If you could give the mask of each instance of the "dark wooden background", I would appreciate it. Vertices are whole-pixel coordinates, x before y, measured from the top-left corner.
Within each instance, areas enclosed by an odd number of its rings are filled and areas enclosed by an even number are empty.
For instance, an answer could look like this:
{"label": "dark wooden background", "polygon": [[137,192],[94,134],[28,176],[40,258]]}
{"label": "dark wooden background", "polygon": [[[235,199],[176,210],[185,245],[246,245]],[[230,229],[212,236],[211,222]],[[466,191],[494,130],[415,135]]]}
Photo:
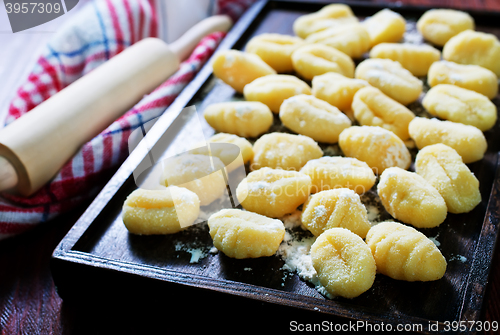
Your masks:
{"label": "dark wooden background", "polygon": [[[91,313],[84,313],[75,306],[63,301],[57,294],[51,275],[49,264],[52,251],[83,212],[88,204],[83,204],[80,208],[51,222],[39,226],[27,233],[7,240],[0,241],[0,334],[60,334],[79,333],[86,334],[115,333],[109,329],[124,330],[128,327],[113,327],[114,320],[110,318],[108,324],[100,326],[90,321]],[[66,20],[70,19],[87,0],[81,0],[79,5],[68,14],[27,32],[11,34],[4,8],[0,8],[0,119],[3,117],[18,85],[23,82],[42,46]],[[484,304],[483,321],[500,321],[500,250],[497,247]],[[500,0],[475,0],[471,1],[453,0],[403,0],[401,1],[389,1],[403,4],[495,11],[500,12]],[[387,3],[388,1],[373,0],[374,3]],[[168,326],[166,325],[162,332],[167,332]]]}

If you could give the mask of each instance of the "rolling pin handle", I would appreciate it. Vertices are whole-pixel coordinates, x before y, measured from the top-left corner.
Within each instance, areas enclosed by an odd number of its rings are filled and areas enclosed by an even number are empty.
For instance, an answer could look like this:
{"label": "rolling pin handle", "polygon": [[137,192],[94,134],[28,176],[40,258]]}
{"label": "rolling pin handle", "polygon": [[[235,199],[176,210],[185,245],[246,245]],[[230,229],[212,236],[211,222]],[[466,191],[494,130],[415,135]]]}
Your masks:
{"label": "rolling pin handle", "polygon": [[1,156],[0,157],[0,191],[2,191],[10,189],[14,187],[18,184],[18,176],[14,167],[8,160]]}

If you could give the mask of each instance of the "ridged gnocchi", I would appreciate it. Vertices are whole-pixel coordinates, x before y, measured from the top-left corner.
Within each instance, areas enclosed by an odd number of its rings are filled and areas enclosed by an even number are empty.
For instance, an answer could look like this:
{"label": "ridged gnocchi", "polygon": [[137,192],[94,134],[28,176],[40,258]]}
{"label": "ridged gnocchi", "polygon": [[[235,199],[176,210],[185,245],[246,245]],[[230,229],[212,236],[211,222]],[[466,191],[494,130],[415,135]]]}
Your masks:
{"label": "ridged gnocchi", "polygon": [[481,201],[481,196],[479,188],[479,182],[475,176],[463,162],[462,159],[454,149],[442,144],[435,144],[425,147],[419,151],[416,157],[415,164],[416,173],[420,175],[438,190],[445,201],[449,212],[454,213],[467,213],[476,207]]}
{"label": "ridged gnocchi", "polygon": [[279,113],[281,105],[285,99],[301,94],[311,94],[311,89],[308,84],[296,77],[291,75],[277,74],[279,75],[270,75],[258,78],[244,87],[244,96],[247,101],[258,101],[263,103],[268,106],[273,113]]}
{"label": "ridged gnocchi", "polygon": [[254,54],[243,52],[236,50],[226,50],[217,53],[212,64],[213,74],[230,86],[239,93],[243,93],[244,86],[257,78],[271,74],[276,74],[276,71],[258,56]]}
{"label": "ridged gnocchi", "polygon": [[286,35],[271,33],[266,33],[254,37],[248,42],[245,48],[245,52],[256,54],[277,72],[280,73],[292,72],[293,68],[291,56],[294,51],[305,43],[301,38]]}
{"label": "ridged gnocchi", "polygon": [[366,243],[357,235],[346,229],[342,228],[333,228],[326,231],[318,237],[311,247],[311,256],[313,266],[317,272],[320,283],[325,287],[328,292],[334,296],[341,296],[347,298],[354,298],[365,292],[372,287],[376,274],[376,266],[374,258]]}
{"label": "ridged gnocchi", "polygon": [[457,10],[449,9],[431,9],[424,13],[421,18],[417,22],[417,28],[424,38],[434,44],[434,45],[441,46],[445,45],[448,40],[462,31],[469,29],[473,30],[475,26],[474,20],[468,13]]}
{"label": "ridged gnocchi", "polygon": [[496,36],[492,34],[470,30],[466,30],[451,38],[443,48],[443,59],[461,64],[469,64],[478,65],[488,69],[495,73],[497,77],[500,76],[500,62],[497,61],[500,59],[500,42]]}
{"label": "ridged gnocchi", "polygon": [[238,102],[224,102],[212,104],[207,107],[204,112],[204,118],[211,127],[220,132],[229,133],[244,137],[256,137],[267,131],[271,126],[273,122],[273,115],[270,109],[264,104],[260,102],[236,101]]}
{"label": "ridged gnocchi", "polygon": [[391,131],[403,140],[409,139],[408,126],[415,116],[410,110],[403,105],[387,96],[375,87],[367,86],[357,91],[353,98],[352,107],[354,116],[360,125],[373,126],[378,126]]}
{"label": "ridged gnocchi", "polygon": [[353,23],[351,24],[347,24],[335,26],[312,34],[304,40],[309,43],[322,44],[332,47],[342,52],[352,58],[359,58],[370,49],[370,36],[364,27],[358,23]]}
{"label": "ridged gnocchi", "polygon": [[441,52],[435,48],[429,45],[418,45],[406,43],[382,43],[377,45],[371,50],[369,54],[371,58],[379,58],[390,59],[399,62],[403,67],[411,72],[415,76],[419,77],[426,76],[431,65],[435,62],[440,60],[441,56]]}
{"label": "ridged gnocchi", "polygon": [[311,34],[315,32],[321,31],[330,27],[353,23],[357,23],[358,19],[354,15],[350,7],[344,4],[330,4],[318,11],[313,13],[301,16],[294,21],[293,28],[296,35],[304,39]]}
{"label": "ridged gnocchi", "polygon": [[397,280],[414,281],[432,281],[437,280],[443,277],[446,271],[447,264],[446,260],[434,243],[423,234],[415,229],[396,222],[386,221],[373,226],[368,233],[366,238],[366,242],[372,253],[376,263],[377,271],[378,272]]}
{"label": "ridged gnocchi", "polygon": [[369,85],[366,81],[359,79],[355,79],[349,78],[337,73],[329,72],[324,74],[316,76],[312,79],[312,94],[316,97],[327,102],[331,105],[343,111],[351,110],[351,106],[354,95],[358,90]]}
{"label": "ridged gnocchi", "polygon": [[279,168],[287,170],[292,170],[299,171],[309,160],[318,158],[323,156],[323,151],[315,141],[309,137],[301,135],[296,135],[284,133],[276,133],[265,134],[254,143],[254,156],[250,167],[253,170],[257,170],[263,167]]}
{"label": "ridged gnocchi", "polygon": [[294,69],[301,77],[307,80],[313,79],[313,77],[329,72],[334,72],[339,73],[347,77],[353,77],[355,65],[351,58],[342,52],[334,48],[320,44],[310,44],[298,48],[292,55],[292,61]]}
{"label": "ridged gnocchi", "polygon": [[487,143],[484,135],[481,130],[473,126],[463,124],[450,121],[441,121],[437,119],[430,119],[417,117],[409,123],[409,130],[410,136],[415,142],[418,149],[421,149],[429,145],[440,143],[446,144],[456,150],[458,154],[462,157],[464,163],[468,164],[482,159],[487,149]]}
{"label": "ridged gnocchi", "polygon": [[279,115],[280,119],[285,126],[298,134],[305,135],[316,141],[328,143],[337,143],[339,135],[343,130],[351,126],[351,122],[349,118],[337,108],[322,100],[310,95],[298,95],[285,100],[281,106]]}
{"label": "ridged gnocchi", "polygon": [[498,93],[498,78],[492,71],[477,65],[466,65],[442,60],[432,64],[429,70],[427,79],[429,86],[433,87],[439,84],[450,84],[474,91],[484,95],[490,99],[492,99],[496,97]]}
{"label": "ridged gnocchi", "polygon": [[355,78],[365,80],[371,85],[380,89],[383,93],[404,105],[406,105],[418,99],[423,89],[423,85],[421,81],[413,75],[398,62],[389,59],[371,58],[363,61],[358,65],[355,71]]}
{"label": "ridged gnocchi", "polygon": [[367,18],[362,24],[364,26],[370,37],[370,47],[373,47],[378,44],[386,42],[397,42],[402,39],[406,30],[406,20],[398,13],[386,8]]}
{"label": "ridged gnocchi", "polygon": [[197,195],[202,206],[209,204],[223,195],[226,190],[226,183],[223,175],[224,165],[220,159],[214,156],[190,154],[183,154],[163,161],[163,172],[160,178],[160,183],[165,186],[170,186],[172,185],[184,187],[193,192]]}
{"label": "ridged gnocchi", "polygon": [[184,229],[193,224],[198,217],[200,209],[200,202],[198,196],[193,192],[185,188],[172,186],[161,190],[152,190],[138,189],[132,192],[127,198],[124,203],[122,211],[122,218],[125,226],[130,233],[142,235],[163,234],[172,234]]}
{"label": "ridged gnocchi", "polygon": [[224,209],[211,215],[208,220],[209,232],[215,247],[229,257],[239,259],[264,257],[271,256],[276,253],[284,237],[285,231],[284,225],[280,220],[268,218],[258,214],[237,209]]}
{"label": "ridged gnocchi", "polygon": [[430,228],[438,226],[446,219],[447,213],[447,207],[443,198],[437,190],[421,176],[415,173],[407,171],[397,167],[393,167],[385,170],[380,177],[380,180],[377,186],[377,192],[385,209],[395,218],[401,221],[412,225],[418,228]]}
{"label": "ridged gnocchi", "polygon": [[448,84],[439,84],[428,91],[423,100],[422,104],[431,115],[438,116],[439,118],[474,126],[483,131],[491,129],[495,124],[497,120],[497,108],[487,97],[471,90]]}
{"label": "ridged gnocchi", "polygon": [[294,212],[298,206],[304,203],[309,197],[311,186],[311,181],[310,177],[300,172],[294,171],[287,171],[279,169],[263,168],[256,171],[252,171],[238,186],[236,190],[237,197],[244,209],[270,217],[281,217],[287,214]]}
{"label": "ridged gnocchi", "polygon": [[371,189],[375,183],[376,178],[371,168],[366,163],[355,158],[338,156],[325,156],[318,159],[309,160],[304,167],[299,171],[311,177],[312,183],[311,193],[316,193],[321,191],[339,188],[347,188],[352,190],[359,194],[361,194]]}
{"label": "ridged gnocchi", "polygon": [[347,188],[339,188],[331,190],[322,191],[311,196],[303,207],[301,218],[302,225],[316,236],[320,236],[325,230],[333,228],[344,228],[349,230],[364,239],[368,231],[371,227],[367,214],[367,210],[361,202],[359,195]]}
{"label": "ridged gnocchi", "polygon": [[339,145],[344,154],[349,157],[353,157],[365,162],[370,166],[375,173],[380,174],[387,168],[396,166],[404,169],[408,169],[411,163],[411,156],[403,141],[396,135],[392,132],[383,128],[376,126],[353,126],[343,131],[339,137]]}

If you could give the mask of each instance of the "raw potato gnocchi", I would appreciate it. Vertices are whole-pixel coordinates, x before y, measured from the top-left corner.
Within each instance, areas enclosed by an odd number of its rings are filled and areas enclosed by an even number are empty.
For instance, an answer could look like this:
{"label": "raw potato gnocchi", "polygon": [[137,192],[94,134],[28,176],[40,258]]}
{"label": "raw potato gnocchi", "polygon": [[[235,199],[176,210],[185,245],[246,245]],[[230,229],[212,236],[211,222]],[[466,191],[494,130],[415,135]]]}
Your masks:
{"label": "raw potato gnocchi", "polygon": [[402,39],[406,30],[406,21],[400,14],[388,9],[384,9],[362,22],[363,27],[364,26],[370,37],[370,47],[373,47],[378,44],[386,42],[397,42]]}
{"label": "raw potato gnocchi", "polygon": [[344,228],[349,230],[364,239],[371,226],[368,220],[366,208],[361,202],[359,195],[350,189],[342,188],[337,189],[324,191],[312,195],[305,204],[301,217],[302,225],[316,236],[319,236],[328,229],[335,228]]}
{"label": "raw potato gnocchi", "polygon": [[270,33],[266,33],[253,37],[247,44],[245,48],[245,52],[256,54],[270,66],[279,73],[290,72],[294,71],[291,59],[291,56],[294,51],[305,43],[301,38],[286,35]]}
{"label": "raw potato gnocchi", "polygon": [[[249,162],[253,156],[253,149],[251,143],[246,139],[233,134],[221,133],[217,133],[207,140],[210,147],[210,154],[220,159],[226,167],[227,172],[233,171],[240,166]],[[191,153],[208,155],[209,151],[205,147],[201,147],[190,151]],[[220,145],[226,143],[233,144],[237,146],[241,155],[242,160],[235,159],[238,155],[235,149],[237,148]]]}
{"label": "raw potato gnocchi", "polygon": [[376,266],[374,258],[366,243],[357,235],[346,229],[342,228],[333,228],[326,231],[318,237],[311,247],[311,256],[313,266],[317,272],[320,283],[325,287],[330,294],[347,298],[355,298],[370,289],[374,282],[376,274]]}
{"label": "raw potato gnocchi", "polygon": [[366,163],[355,158],[336,156],[325,156],[318,159],[309,160],[304,167],[299,171],[311,177],[312,183],[311,193],[316,193],[321,191],[339,188],[347,188],[352,190],[359,194],[361,194],[371,189],[375,183],[375,176],[371,168]]}
{"label": "raw potato gnocchi", "polygon": [[444,257],[434,243],[423,234],[415,229],[396,222],[386,221],[373,226],[368,233],[365,241],[370,248],[376,263],[377,271],[378,272],[397,280],[414,281],[432,281],[437,280],[443,277],[446,271],[447,263]]}
{"label": "raw potato gnocchi", "polygon": [[273,113],[279,113],[281,105],[285,99],[301,94],[311,94],[311,89],[308,84],[296,77],[291,75],[285,75],[280,74],[276,75],[270,75],[258,78],[249,84],[246,85],[244,89],[244,96],[247,101],[258,101],[263,103],[268,106]]}
{"label": "raw potato gnocchi", "polygon": [[172,186],[161,190],[152,190],[138,189],[132,192],[127,198],[123,205],[122,216],[123,222],[125,226],[130,233],[142,235],[163,234],[172,234],[186,228],[194,223],[198,216],[200,209],[200,202],[198,196],[194,193],[185,188]]}
{"label": "raw potato gnocchi", "polygon": [[226,183],[223,175],[224,165],[220,159],[214,156],[190,154],[182,154],[178,156],[164,160],[164,169],[161,178],[160,183],[165,186],[175,185],[184,187],[193,192],[199,197],[200,204],[204,206],[209,204],[223,195],[226,190]]}
{"label": "raw potato gnocchi", "polygon": [[390,59],[399,62],[403,67],[411,72],[415,76],[419,77],[426,76],[431,65],[435,62],[440,60],[441,56],[441,52],[433,47],[426,45],[418,45],[406,43],[382,43],[375,46],[370,52],[370,58],[379,58]]}
{"label": "raw potato gnocchi", "polygon": [[275,132],[275,133],[266,134],[259,138],[254,144],[254,156],[250,167],[253,170],[257,170],[263,167],[279,168],[287,170],[292,170],[299,171],[309,160],[318,158],[323,156],[323,152],[317,143],[311,138],[306,136]]}
{"label": "raw potato gnocchi", "polygon": [[358,79],[349,78],[337,73],[331,72],[316,76],[312,80],[312,94],[316,97],[327,102],[331,105],[343,111],[351,110],[351,106],[354,95],[358,90],[369,85],[366,81]]}
{"label": "raw potato gnocchi", "polygon": [[334,72],[339,73],[347,77],[353,77],[355,65],[351,58],[342,52],[334,48],[320,44],[313,44],[300,47],[292,54],[292,61],[294,69],[300,76],[307,80],[313,79],[313,77],[329,72]]}
{"label": "raw potato gnocchi", "polygon": [[395,218],[401,221],[412,225],[418,228],[429,228],[436,227],[444,221],[447,215],[447,207],[443,198],[437,190],[421,176],[415,173],[407,171],[397,167],[393,167],[385,170],[382,174],[379,182],[377,186],[377,192],[385,209]]}
{"label": "raw potato gnocchi", "polygon": [[498,61],[500,58],[500,42],[496,36],[492,34],[474,31],[470,30],[466,30],[453,37],[447,42],[443,48],[443,59],[461,64],[469,64],[478,65],[488,69],[495,73],[497,77],[500,76],[500,62]]}
{"label": "raw potato gnocchi", "polygon": [[229,257],[239,259],[272,256],[277,250],[284,237],[285,231],[284,225],[280,220],[268,218],[258,214],[236,209],[224,209],[211,215],[208,220],[209,232],[215,247]]}
{"label": "raw potato gnocchi", "polygon": [[301,16],[294,21],[293,28],[296,35],[304,39],[311,34],[332,27],[352,23],[357,23],[358,19],[354,15],[350,7],[343,4],[332,4],[324,7],[317,12]]}
{"label": "raw potato gnocchi", "polygon": [[491,129],[495,124],[497,120],[497,108],[486,96],[470,90],[453,85],[445,84],[439,84],[428,91],[423,100],[422,104],[431,115],[438,116],[439,118],[474,126],[483,131]]}
{"label": "raw potato gnocchi", "polygon": [[387,168],[396,166],[404,169],[408,169],[411,163],[411,156],[403,141],[396,135],[392,132],[383,128],[376,126],[353,126],[343,131],[339,137],[339,145],[344,154],[348,157],[353,157],[365,162],[372,168],[373,172],[380,174]]}
{"label": "raw potato gnocchi", "polygon": [[417,117],[410,122],[409,129],[410,136],[415,142],[418,149],[421,149],[429,145],[440,143],[446,144],[456,150],[458,154],[462,157],[464,163],[468,164],[482,159],[487,149],[487,143],[484,135],[481,130],[473,126],[463,124],[450,121],[441,121],[437,119],[430,119]]}
{"label": "raw potato gnocchi", "polygon": [[359,58],[370,49],[370,36],[364,27],[358,23],[351,23],[353,24],[348,24],[336,26],[311,34],[304,40],[309,43],[323,44],[337,49],[352,58]]}
{"label": "raw potato gnocchi", "polygon": [[236,50],[226,50],[217,53],[212,64],[213,70],[213,74],[237,91],[238,93],[242,93],[245,85],[260,77],[271,74],[276,74],[276,71],[265,62],[257,55]]}
{"label": "raw potato gnocchi", "polygon": [[431,66],[428,73],[428,82],[429,86],[433,87],[440,84],[450,84],[474,91],[484,95],[490,99],[492,99],[496,97],[498,93],[498,78],[492,71],[477,65],[465,65],[443,60],[433,63]]}
{"label": "raw potato gnocchi", "polygon": [[354,116],[360,125],[373,126],[379,126],[394,133],[403,140],[409,139],[408,126],[415,116],[410,110],[403,105],[387,96],[375,87],[367,86],[357,91],[353,98],[352,107]]}
{"label": "raw potato gnocchi", "polygon": [[236,194],[239,201],[246,210],[270,217],[281,217],[286,214],[294,212],[298,206],[304,203],[309,197],[311,186],[311,181],[310,177],[300,172],[294,171],[288,171],[277,169],[264,168],[249,173],[247,177],[239,184],[236,190]]}
{"label": "raw potato gnocchi", "polygon": [[204,118],[211,127],[220,132],[229,133],[244,137],[256,137],[266,132],[271,126],[273,122],[273,115],[270,109],[265,104],[258,102],[236,101],[238,102],[224,102],[209,105],[204,112]]}
{"label": "raw potato gnocchi", "polygon": [[467,13],[461,11],[449,9],[431,9],[424,13],[421,18],[417,22],[417,29],[422,34],[425,39],[438,46],[444,46],[449,39],[461,32],[468,29],[473,30],[475,26],[473,18]]}
{"label": "raw potato gnocchi", "polygon": [[462,159],[454,149],[442,144],[434,144],[426,147],[419,151],[416,157],[415,164],[416,173],[420,175],[436,188],[445,201],[449,212],[454,213],[467,213],[476,207],[481,201],[481,195],[479,189],[479,182],[475,176],[463,162]]}
{"label": "raw potato gnocchi", "polygon": [[389,59],[371,58],[363,61],[358,65],[355,71],[355,78],[365,80],[371,85],[380,89],[385,94],[395,100],[405,105],[417,100],[422,92],[423,86],[422,82],[414,76],[398,62]]}
{"label": "raw potato gnocchi", "polygon": [[351,126],[351,120],[337,108],[324,101],[309,95],[297,95],[286,100],[282,103],[279,115],[280,119],[285,126],[298,134],[305,135],[316,141],[327,143],[337,143],[340,133],[345,129]]}

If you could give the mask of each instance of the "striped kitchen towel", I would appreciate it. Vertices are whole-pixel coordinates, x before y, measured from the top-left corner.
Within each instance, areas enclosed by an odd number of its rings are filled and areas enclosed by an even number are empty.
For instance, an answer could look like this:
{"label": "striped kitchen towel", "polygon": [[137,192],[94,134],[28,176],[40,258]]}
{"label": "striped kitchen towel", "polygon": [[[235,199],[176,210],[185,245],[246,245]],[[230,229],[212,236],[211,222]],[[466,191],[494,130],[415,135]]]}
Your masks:
{"label": "striped kitchen towel", "polygon": [[[144,98],[130,110],[92,140],[85,144],[71,160],[67,162],[53,180],[31,197],[23,197],[3,192],[0,196],[0,240],[26,231],[40,223],[50,220],[82,203],[89,198],[94,197],[128,155],[128,138],[131,132],[145,123],[159,116],[190,81],[212,54],[224,36],[224,33],[215,33],[206,37],[200,42],[187,60],[182,63],[179,70],[165,82]],[[10,105],[5,125],[13,121],[96,67],[122,51],[128,46],[146,37],[156,37],[161,35],[160,28],[162,17],[160,0],[94,0],[85,5],[71,22],[64,26],[47,45],[26,81],[18,90]],[[218,0],[212,10],[217,13],[229,15],[236,20],[254,0]]]}

